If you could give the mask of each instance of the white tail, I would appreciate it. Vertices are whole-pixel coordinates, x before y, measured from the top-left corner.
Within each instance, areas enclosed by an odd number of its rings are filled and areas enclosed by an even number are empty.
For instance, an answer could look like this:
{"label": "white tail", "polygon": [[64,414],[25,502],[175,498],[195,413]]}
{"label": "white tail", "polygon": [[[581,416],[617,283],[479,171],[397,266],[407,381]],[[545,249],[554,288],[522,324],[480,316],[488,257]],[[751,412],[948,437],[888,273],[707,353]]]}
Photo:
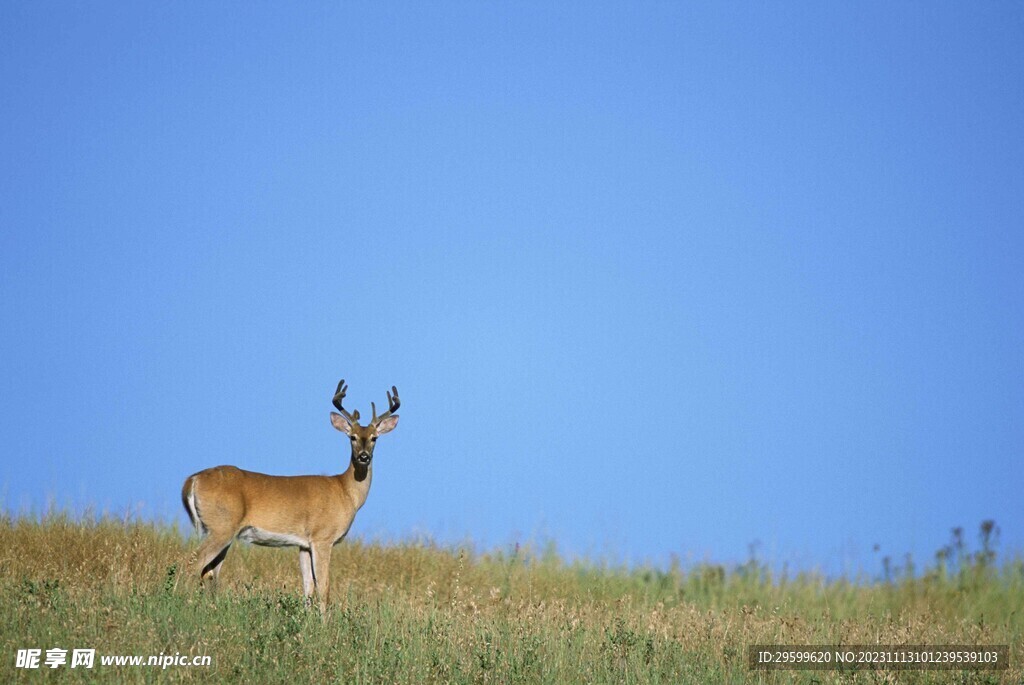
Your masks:
{"label": "white tail", "polygon": [[195,501],[195,476],[190,476],[186,481],[183,490],[183,503],[197,534],[202,534],[206,532],[201,519],[198,514]]}

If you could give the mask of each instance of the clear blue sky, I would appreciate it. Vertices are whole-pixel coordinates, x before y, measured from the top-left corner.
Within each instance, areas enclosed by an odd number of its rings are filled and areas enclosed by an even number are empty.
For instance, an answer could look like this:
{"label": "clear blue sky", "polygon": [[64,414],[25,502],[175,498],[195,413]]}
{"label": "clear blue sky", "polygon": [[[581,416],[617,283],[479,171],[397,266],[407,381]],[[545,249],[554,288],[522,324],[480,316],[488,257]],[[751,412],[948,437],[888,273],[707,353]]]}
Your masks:
{"label": "clear blue sky", "polygon": [[353,529],[356,535],[400,539],[424,533],[447,543],[470,538],[484,548],[551,537],[565,554],[633,560],[742,560],[755,540],[764,559],[804,567],[878,569],[881,554],[927,561],[953,528],[996,519],[1005,551],[1024,549],[1024,15],[1020,3],[371,3],[32,3],[0,5],[0,423],[3,496],[9,509],[92,506],[184,521],[178,490],[187,474],[222,462],[274,474],[335,473],[347,466],[347,443],[329,424],[330,398],[339,377],[349,380],[349,402],[365,412],[394,383],[403,397],[400,426],[377,449],[373,490]]}

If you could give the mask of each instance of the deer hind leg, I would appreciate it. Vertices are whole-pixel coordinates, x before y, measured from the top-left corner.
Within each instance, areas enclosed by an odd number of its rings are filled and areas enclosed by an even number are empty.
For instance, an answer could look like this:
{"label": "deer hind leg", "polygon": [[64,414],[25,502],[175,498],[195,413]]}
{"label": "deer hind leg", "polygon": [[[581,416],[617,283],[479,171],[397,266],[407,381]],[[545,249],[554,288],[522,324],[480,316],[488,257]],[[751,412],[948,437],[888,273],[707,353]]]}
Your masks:
{"label": "deer hind leg", "polygon": [[310,548],[300,548],[299,555],[300,570],[302,575],[303,591],[308,606],[315,587],[313,571],[312,552]]}
{"label": "deer hind leg", "polygon": [[211,533],[203,542],[196,552],[195,557],[201,580],[205,584],[212,581],[214,588],[223,562],[232,543],[234,537],[230,535],[215,535]]}
{"label": "deer hind leg", "polygon": [[332,547],[330,543],[313,545],[311,549],[313,579],[316,592],[318,596],[322,613],[326,611],[327,604],[329,597],[329,577],[330,559]]}

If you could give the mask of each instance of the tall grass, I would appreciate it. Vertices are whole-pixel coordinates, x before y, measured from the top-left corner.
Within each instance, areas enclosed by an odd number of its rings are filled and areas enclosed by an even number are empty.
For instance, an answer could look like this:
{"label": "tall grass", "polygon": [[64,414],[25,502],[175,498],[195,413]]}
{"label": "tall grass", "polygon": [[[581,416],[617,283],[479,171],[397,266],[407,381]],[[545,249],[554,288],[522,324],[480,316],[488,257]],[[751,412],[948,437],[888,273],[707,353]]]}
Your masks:
{"label": "tall grass", "polygon": [[[56,512],[39,519],[0,517],[0,626],[4,642],[0,682],[59,680],[110,682],[319,682],[484,683],[533,682],[658,683],[705,682],[895,682],[895,672],[750,671],[745,650],[751,644],[1010,644],[1011,670],[1000,672],[940,671],[899,673],[899,682],[1021,682],[1024,677],[1024,563],[998,560],[986,537],[977,552],[955,539],[925,572],[890,571],[889,579],[873,583],[823,579],[815,574],[779,579],[754,561],[733,570],[711,565],[691,569],[607,569],[519,549],[481,555],[424,544],[386,546],[347,541],[335,548],[332,564],[332,602],[326,615],[303,604],[296,551],[233,546],[216,593],[200,590],[184,565],[196,543],[171,527],[135,520],[77,519]],[[18,648],[94,648],[98,655],[211,655],[211,667],[155,667],[107,666],[31,670],[14,668]]]}

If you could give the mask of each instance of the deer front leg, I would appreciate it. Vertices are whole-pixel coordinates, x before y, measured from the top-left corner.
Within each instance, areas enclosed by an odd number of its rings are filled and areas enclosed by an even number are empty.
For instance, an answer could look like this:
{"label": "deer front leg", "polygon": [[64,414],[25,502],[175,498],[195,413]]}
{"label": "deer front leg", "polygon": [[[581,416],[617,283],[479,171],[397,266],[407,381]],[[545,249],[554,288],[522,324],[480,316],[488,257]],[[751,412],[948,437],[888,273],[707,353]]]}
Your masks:
{"label": "deer front leg", "polygon": [[311,549],[307,548],[300,548],[299,555],[300,570],[302,575],[303,591],[304,596],[308,605],[314,590],[314,581]]}
{"label": "deer front leg", "polygon": [[321,612],[326,612],[327,603],[329,598],[329,575],[330,559],[332,547],[330,543],[313,545],[311,549],[313,578],[315,587],[320,603]]}

